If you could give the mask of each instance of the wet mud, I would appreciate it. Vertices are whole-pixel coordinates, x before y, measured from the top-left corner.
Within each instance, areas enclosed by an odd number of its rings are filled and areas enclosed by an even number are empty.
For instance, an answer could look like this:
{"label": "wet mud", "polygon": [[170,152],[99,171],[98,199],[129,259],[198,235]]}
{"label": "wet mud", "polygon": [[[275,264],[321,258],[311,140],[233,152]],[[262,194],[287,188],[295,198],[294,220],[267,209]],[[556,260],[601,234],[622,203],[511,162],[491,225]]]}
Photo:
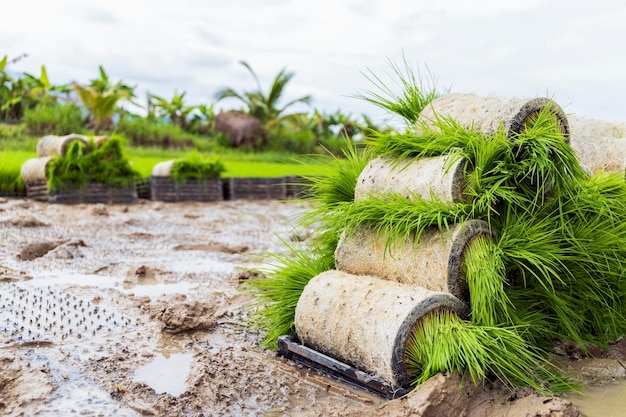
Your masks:
{"label": "wet mud", "polygon": [[[245,328],[246,306],[251,297],[240,290],[242,283],[256,274],[250,271],[262,264],[265,253],[285,250],[280,239],[296,243],[306,239],[312,231],[293,228],[294,217],[309,207],[304,203],[269,201],[230,201],[214,203],[167,203],[143,201],[132,205],[52,205],[24,200],[0,200],[0,416],[110,415],[123,416],[199,416],[203,415],[296,416],[566,416],[626,414],[624,358],[626,343],[617,343],[594,359],[584,359],[562,349],[559,356],[569,371],[587,387],[587,394],[548,398],[525,388],[512,391],[495,381],[476,388],[455,374],[437,376],[401,399],[388,401],[330,378],[281,357],[259,345],[260,335]],[[598,399],[605,395],[619,398],[612,403]]]}

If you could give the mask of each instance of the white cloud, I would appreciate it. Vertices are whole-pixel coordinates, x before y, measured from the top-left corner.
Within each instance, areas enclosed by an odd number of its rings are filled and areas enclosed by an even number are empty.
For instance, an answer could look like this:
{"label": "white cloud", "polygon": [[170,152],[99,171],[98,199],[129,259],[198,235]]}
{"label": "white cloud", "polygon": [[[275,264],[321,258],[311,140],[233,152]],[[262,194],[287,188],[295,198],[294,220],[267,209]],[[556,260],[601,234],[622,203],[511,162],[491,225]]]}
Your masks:
{"label": "white cloud", "polygon": [[241,90],[255,87],[254,81],[238,62],[243,59],[250,63],[266,88],[275,75],[284,67],[296,73],[286,91],[286,100],[312,93],[314,106],[331,113],[338,109],[355,115],[364,112],[380,119],[383,114],[368,104],[350,97],[357,92],[372,87],[360,73],[368,68],[381,75],[388,71],[387,58],[400,63],[404,54],[410,62],[422,69],[427,65],[443,87],[452,86],[453,91],[506,96],[529,96],[554,94],[557,101],[567,103],[569,110],[583,116],[625,121],[626,79],[621,70],[626,63],[622,52],[626,35],[626,8],[618,1],[604,0],[594,1],[490,0],[402,1],[364,0],[303,2],[292,0],[252,1],[182,0],[175,2],[138,0],[132,1],[22,0],[3,7],[3,23],[0,27],[0,56],[6,53],[10,58],[26,51],[30,56],[12,67],[14,71],[36,73],[44,63],[53,82],[86,81],[97,76],[98,65],[102,64],[112,77],[138,86],[139,98],[149,91],[170,98],[175,90],[186,91],[190,103],[211,103],[218,88],[228,86]]}

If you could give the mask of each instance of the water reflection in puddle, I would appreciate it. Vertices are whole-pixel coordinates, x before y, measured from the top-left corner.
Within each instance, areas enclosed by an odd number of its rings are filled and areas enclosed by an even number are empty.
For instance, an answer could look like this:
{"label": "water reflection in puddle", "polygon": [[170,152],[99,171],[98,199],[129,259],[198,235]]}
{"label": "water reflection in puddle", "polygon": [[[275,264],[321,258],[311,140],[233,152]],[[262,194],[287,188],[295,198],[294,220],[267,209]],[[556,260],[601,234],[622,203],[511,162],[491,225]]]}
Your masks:
{"label": "water reflection in puddle", "polygon": [[192,355],[189,353],[179,353],[177,354],[172,354],[167,357],[162,355],[157,356],[153,361],[139,368],[135,371],[134,378],[135,381],[142,382],[148,385],[154,389],[156,393],[168,393],[174,396],[178,396],[184,393],[187,388],[186,380],[190,370]]}
{"label": "water reflection in puddle", "polygon": [[621,417],[626,416],[626,381],[623,381],[618,384],[605,385],[601,386],[592,386],[585,388],[585,395],[573,395],[569,398],[572,403],[577,406],[586,417]]}

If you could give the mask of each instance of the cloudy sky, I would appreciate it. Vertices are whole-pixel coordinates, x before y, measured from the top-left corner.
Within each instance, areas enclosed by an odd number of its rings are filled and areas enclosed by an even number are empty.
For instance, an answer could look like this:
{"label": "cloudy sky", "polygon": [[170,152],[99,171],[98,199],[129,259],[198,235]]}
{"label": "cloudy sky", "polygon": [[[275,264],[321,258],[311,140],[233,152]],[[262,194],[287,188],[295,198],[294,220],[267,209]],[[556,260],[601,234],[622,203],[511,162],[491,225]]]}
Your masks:
{"label": "cloudy sky", "polygon": [[[353,97],[360,91],[374,88],[362,73],[373,72],[394,88],[389,62],[402,64],[403,57],[426,78],[429,70],[440,88],[455,92],[508,97],[552,96],[569,114],[613,121],[626,121],[626,2],[615,0],[582,1],[578,0],[401,0],[317,0],[313,1],[281,0],[182,0],[172,1],[150,0],[19,0],[1,5],[0,54],[12,58],[27,52],[28,57],[8,67],[13,72],[39,74],[40,65],[45,65],[52,83],[85,82],[97,76],[98,65],[103,65],[113,80],[135,85],[142,102],[147,91],[170,99],[175,90],[187,92],[188,104],[213,104],[216,90],[228,86],[240,91],[256,87],[254,81],[239,61],[246,60],[257,73],[265,89],[282,67],[296,74],[286,89],[286,100],[309,94],[313,96],[312,106],[329,113],[339,110],[357,117],[363,112],[380,122],[387,116],[372,105]],[[236,102],[225,100],[218,105],[223,108],[238,107]]]}

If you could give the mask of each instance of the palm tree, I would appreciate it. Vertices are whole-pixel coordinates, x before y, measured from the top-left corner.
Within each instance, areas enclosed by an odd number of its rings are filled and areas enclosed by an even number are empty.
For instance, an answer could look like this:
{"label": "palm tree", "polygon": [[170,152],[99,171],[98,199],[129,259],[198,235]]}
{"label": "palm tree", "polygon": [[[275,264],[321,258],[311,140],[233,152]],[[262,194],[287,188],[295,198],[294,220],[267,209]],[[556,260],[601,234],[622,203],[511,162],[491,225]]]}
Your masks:
{"label": "palm tree", "polygon": [[159,116],[164,115],[168,117],[173,124],[178,125],[183,129],[186,127],[187,117],[197,106],[185,106],[184,101],[185,91],[179,94],[175,91],[172,100],[170,101],[156,95],[150,95],[150,98],[155,101],[151,103]]}
{"label": "palm tree", "polygon": [[133,103],[132,99],[135,98],[134,88],[124,84],[120,81],[112,85],[103,67],[99,66],[100,78],[92,79],[89,85],[72,84],[72,88],[78,95],[84,106],[89,112],[90,123],[94,128],[94,133],[98,134],[101,129],[110,127],[113,117],[119,108],[118,106],[119,102],[124,100]]}
{"label": "palm tree", "polygon": [[286,69],[282,69],[275,78],[267,95],[263,93],[259,80],[256,74],[246,61],[239,62],[248,70],[254,79],[257,85],[257,90],[240,93],[231,88],[225,88],[217,92],[215,96],[217,101],[227,98],[235,98],[242,102],[246,107],[246,113],[259,119],[266,129],[272,124],[283,120],[290,116],[282,114],[287,108],[297,103],[301,103],[310,104],[311,96],[307,95],[293,100],[280,107],[278,105],[284,91],[286,85],[294,75],[294,73],[286,72]]}

